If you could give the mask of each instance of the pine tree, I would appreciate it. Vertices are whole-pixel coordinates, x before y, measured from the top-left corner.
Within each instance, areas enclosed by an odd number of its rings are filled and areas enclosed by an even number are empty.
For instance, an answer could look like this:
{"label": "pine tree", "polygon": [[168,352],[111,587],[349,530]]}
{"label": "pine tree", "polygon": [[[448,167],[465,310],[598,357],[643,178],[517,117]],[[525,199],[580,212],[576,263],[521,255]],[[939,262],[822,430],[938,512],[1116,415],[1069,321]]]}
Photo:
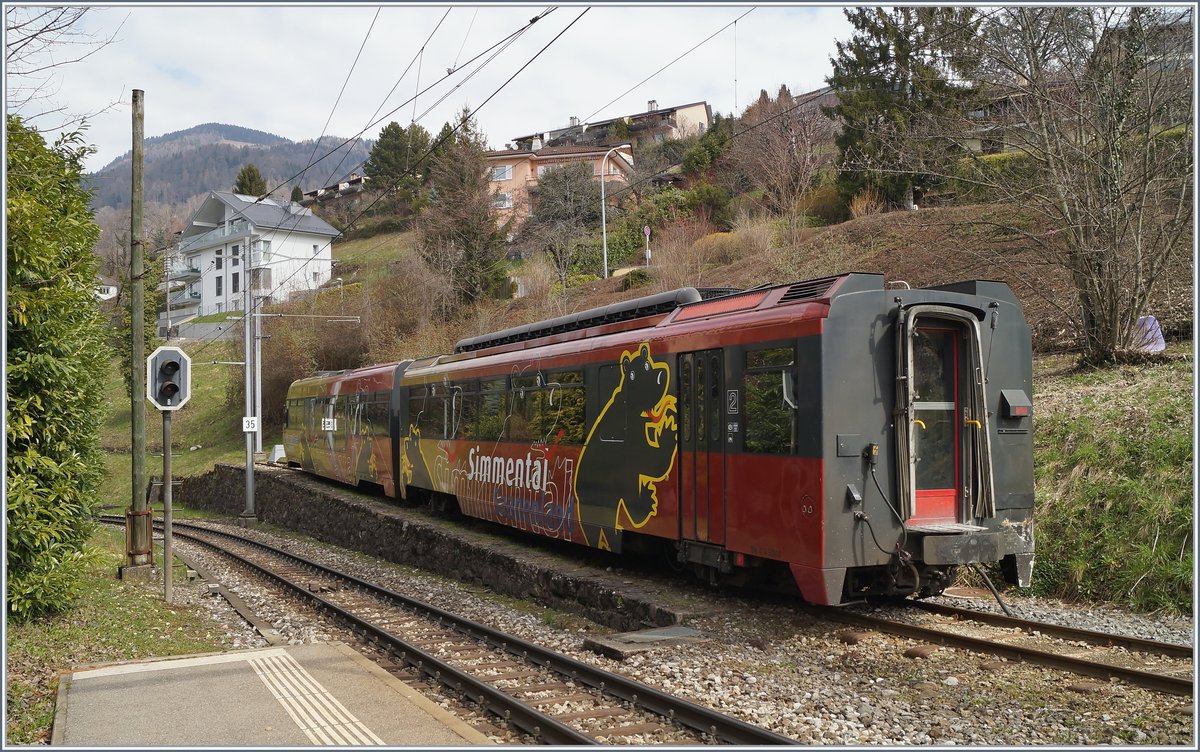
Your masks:
{"label": "pine tree", "polygon": [[406,129],[394,121],[383,127],[378,139],[372,148],[368,159],[364,166],[364,171],[378,187],[397,185],[411,176],[418,183],[421,175],[427,170],[427,162],[421,159],[429,148],[430,138],[428,131],[418,124],[413,123]]}
{"label": "pine tree", "polygon": [[294,202],[298,202],[302,201],[303,197],[303,191],[299,185],[295,185],[292,189],[290,199]]}
{"label": "pine tree", "polygon": [[419,249],[426,263],[450,281],[462,301],[469,302],[483,297],[502,271],[503,237],[497,226],[489,171],[484,155],[485,141],[468,109],[464,107],[461,127],[444,142],[445,150],[435,158],[430,171],[431,191],[435,198],[421,216],[419,227]]}
{"label": "pine tree", "polygon": [[836,89],[840,102],[825,113],[839,121],[842,129],[836,140],[841,164],[839,188],[848,200],[868,189],[874,189],[891,203],[911,208],[914,185],[928,181],[928,177],[912,171],[903,154],[914,145],[914,125],[946,113],[961,113],[961,102],[971,91],[949,81],[961,59],[956,53],[973,34],[978,24],[973,8],[898,7],[894,8],[856,8],[843,11],[855,29],[850,42],[837,42],[837,55],[832,59],[833,73],[826,81]]}
{"label": "pine tree", "polygon": [[233,189],[234,193],[250,196],[261,197],[267,193],[267,187],[266,182],[259,170],[253,163],[248,163],[240,169],[237,175]]}

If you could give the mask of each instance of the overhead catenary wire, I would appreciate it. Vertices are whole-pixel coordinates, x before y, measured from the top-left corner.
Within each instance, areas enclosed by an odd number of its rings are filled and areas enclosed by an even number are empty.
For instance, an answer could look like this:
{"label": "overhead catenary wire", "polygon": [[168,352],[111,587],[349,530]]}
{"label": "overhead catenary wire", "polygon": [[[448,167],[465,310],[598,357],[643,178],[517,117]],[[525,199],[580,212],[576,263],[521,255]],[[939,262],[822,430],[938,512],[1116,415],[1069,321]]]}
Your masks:
{"label": "overhead catenary wire", "polygon": [[[537,16],[530,19],[525,25],[501,39],[497,42],[475,55],[463,65],[470,65],[498,47],[518,37],[530,28],[533,24],[551,14],[557,8],[550,7]],[[385,118],[393,114],[406,105],[410,100],[406,100],[389,112],[385,114],[380,118],[364,127],[359,133],[345,140],[331,151],[322,156],[321,158],[310,164],[301,171],[298,175],[302,173],[331,154],[360,136],[374,124],[380,122]],[[258,199],[252,203],[257,204],[261,202],[275,190],[290,182],[297,176],[293,176],[285,180],[265,195],[257,198]],[[300,266],[295,272],[287,277],[284,281],[274,287],[271,292],[272,293],[280,289],[287,282],[291,280],[299,270]],[[286,240],[300,223],[302,216],[298,216],[295,222],[284,237],[283,240]],[[448,76],[440,78],[420,93],[425,93],[445,80]],[[378,201],[378,199],[372,203],[358,215],[357,215],[351,220],[351,224],[356,221]],[[213,341],[215,341],[215,335],[201,340],[201,347],[203,348]],[[236,215],[244,219],[249,220],[244,211],[236,207],[233,207]],[[423,159],[441,144],[441,140],[439,142],[433,145],[421,158]],[[328,247],[332,240],[328,243],[326,243],[324,247],[318,249],[309,260],[316,258],[325,247]],[[494,56],[480,64],[480,69],[490,63],[494,58]],[[407,176],[407,174],[397,179],[397,181],[388,188],[393,188],[398,184],[400,179]],[[445,16],[443,16],[444,21]],[[399,81],[397,81],[398,86]]]}
{"label": "overhead catenary wire", "polygon": [[[510,76],[479,105],[472,110],[469,116],[461,118],[458,123],[445,134],[434,142],[417,160],[417,164],[433,153],[467,123],[469,119],[496,97],[519,75],[524,71],[581,19],[591,8],[585,8],[578,16],[559,32],[514,73]],[[384,190],[348,222],[351,227],[388,193]],[[303,268],[303,264],[278,284],[273,287],[272,292],[281,288],[286,284]],[[411,167],[395,179],[387,188],[393,188],[412,173]],[[554,8],[549,8],[540,15],[533,18],[524,28],[525,29],[554,10]],[[208,342],[202,342],[197,355],[216,340],[211,338]],[[331,239],[325,246],[314,253],[313,258],[332,243]],[[250,313],[246,311],[242,316],[243,321]]]}
{"label": "overhead catenary wire", "polygon": [[321,142],[326,133],[343,95],[356,67],[381,11],[381,8],[377,8],[359,49],[345,78],[320,134],[313,144],[313,149],[309,159],[309,164],[314,165],[313,161]]}

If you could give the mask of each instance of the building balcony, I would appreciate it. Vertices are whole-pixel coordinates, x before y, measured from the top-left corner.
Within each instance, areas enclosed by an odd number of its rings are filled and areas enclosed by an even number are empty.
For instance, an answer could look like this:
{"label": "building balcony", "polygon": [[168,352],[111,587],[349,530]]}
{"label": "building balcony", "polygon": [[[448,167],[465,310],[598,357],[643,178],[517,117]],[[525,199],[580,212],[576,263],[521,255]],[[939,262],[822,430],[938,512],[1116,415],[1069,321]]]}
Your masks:
{"label": "building balcony", "polygon": [[201,279],[202,273],[199,268],[180,265],[172,267],[169,273],[169,277],[171,281],[191,282]]}
{"label": "building balcony", "polygon": [[238,220],[231,223],[213,229],[202,234],[183,238],[179,241],[178,252],[182,252],[208,245],[227,237],[234,237],[248,234],[251,228],[247,220]]}
{"label": "building balcony", "polygon": [[187,290],[178,292],[172,294],[169,299],[169,303],[172,308],[184,308],[199,305],[201,298],[201,293],[197,292],[188,292]]}

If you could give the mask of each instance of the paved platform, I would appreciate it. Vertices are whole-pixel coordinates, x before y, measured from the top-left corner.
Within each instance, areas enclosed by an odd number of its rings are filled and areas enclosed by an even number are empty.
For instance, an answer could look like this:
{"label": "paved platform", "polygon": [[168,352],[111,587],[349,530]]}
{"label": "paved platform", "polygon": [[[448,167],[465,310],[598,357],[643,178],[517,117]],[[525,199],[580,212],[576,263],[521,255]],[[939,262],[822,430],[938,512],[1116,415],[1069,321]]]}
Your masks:
{"label": "paved platform", "polygon": [[74,670],[61,678],[51,743],[56,745],[142,747],[364,745],[411,746],[489,744],[488,739],[345,644],[333,643],[277,647],[179,658],[159,659]]}

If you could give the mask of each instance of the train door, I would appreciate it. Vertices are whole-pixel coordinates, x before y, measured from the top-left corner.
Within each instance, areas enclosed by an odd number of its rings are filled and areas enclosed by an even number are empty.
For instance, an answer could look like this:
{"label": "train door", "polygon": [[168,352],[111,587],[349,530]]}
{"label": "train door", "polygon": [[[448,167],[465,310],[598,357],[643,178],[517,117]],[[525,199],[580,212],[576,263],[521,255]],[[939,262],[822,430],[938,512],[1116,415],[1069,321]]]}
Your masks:
{"label": "train door", "polygon": [[897,443],[906,522],[910,527],[924,525],[963,525],[975,518],[995,515],[984,379],[980,361],[978,321],[968,313],[942,306],[915,306],[902,314],[899,348],[899,394],[903,420],[897,421]]}
{"label": "train door", "polygon": [[679,403],[680,431],[680,538],[723,545],[725,536],[723,390],[724,361],[722,350],[706,350],[679,355],[680,393]]}

